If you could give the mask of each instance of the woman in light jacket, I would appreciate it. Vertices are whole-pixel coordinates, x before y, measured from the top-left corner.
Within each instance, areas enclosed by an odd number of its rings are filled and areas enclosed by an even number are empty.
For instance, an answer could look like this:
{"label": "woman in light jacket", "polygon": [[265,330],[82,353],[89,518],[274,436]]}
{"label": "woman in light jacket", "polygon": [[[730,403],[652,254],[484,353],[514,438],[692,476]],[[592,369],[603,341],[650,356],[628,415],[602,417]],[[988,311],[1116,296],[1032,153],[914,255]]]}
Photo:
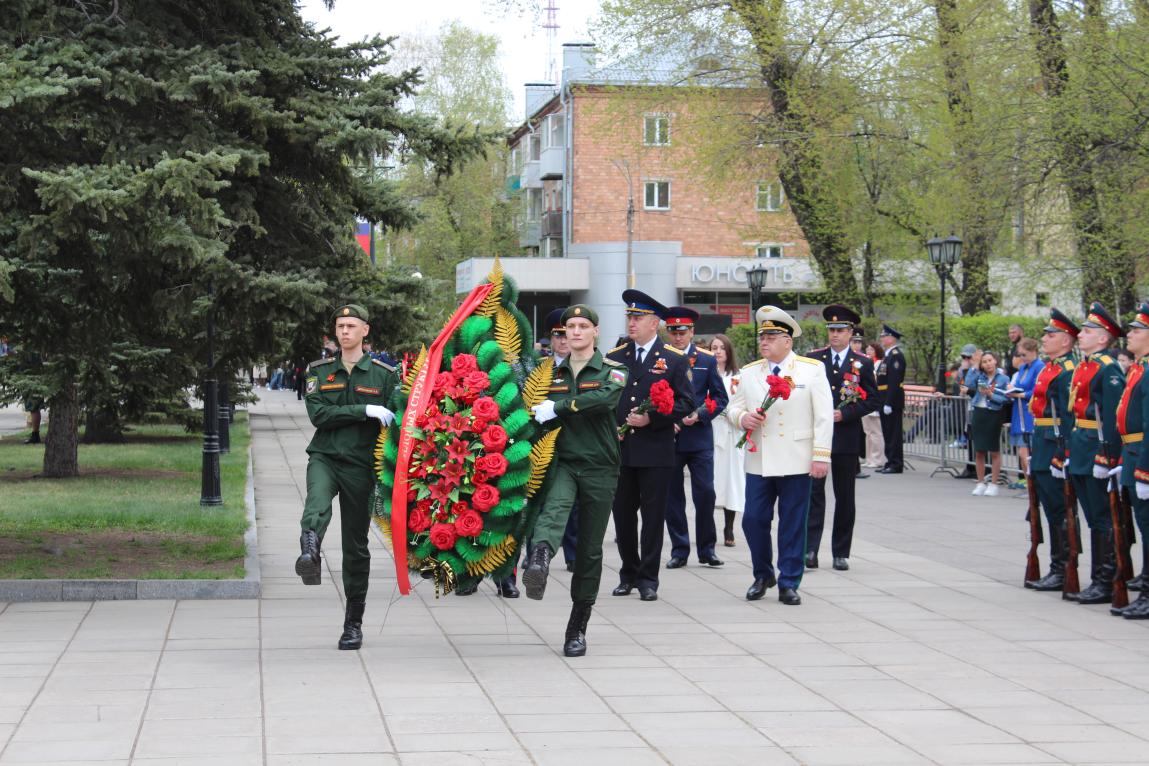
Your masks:
{"label": "woman in light jacket", "polygon": [[[876,469],[885,466],[885,443],[881,427],[880,414],[881,406],[874,411],[862,417],[862,425],[865,436],[865,451],[866,459],[862,467]],[[875,369],[885,353],[877,343],[871,343],[865,346],[865,354],[870,357],[874,364]]]}
{"label": "woman in light jacket", "polygon": [[[735,515],[743,511],[746,480],[741,451],[734,447],[741,434],[724,418],[715,418],[712,422],[714,438],[714,470],[715,508],[724,508],[724,546],[734,547],[734,527]],[[738,385],[739,368],[732,343],[726,335],[717,334],[710,345],[728,397],[732,397]]]}
{"label": "woman in light jacket", "polygon": [[[1009,385],[1009,379],[999,367],[996,355],[990,351],[984,351],[981,357],[972,389],[970,431],[975,457],[975,467],[978,483],[971,493],[976,496],[996,496],[999,492],[998,485],[1001,469],[1000,439],[1002,422],[1001,409],[1007,398],[1005,391]],[[985,484],[985,466],[987,453],[991,456],[992,482]]]}

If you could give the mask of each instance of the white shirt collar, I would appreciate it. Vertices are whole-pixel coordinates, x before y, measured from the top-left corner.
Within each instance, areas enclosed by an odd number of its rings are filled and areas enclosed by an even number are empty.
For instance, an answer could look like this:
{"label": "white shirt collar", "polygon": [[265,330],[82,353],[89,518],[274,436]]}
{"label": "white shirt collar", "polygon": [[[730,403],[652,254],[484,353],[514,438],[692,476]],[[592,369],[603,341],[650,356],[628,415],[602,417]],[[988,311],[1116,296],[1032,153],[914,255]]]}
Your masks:
{"label": "white shirt collar", "polygon": [[639,348],[643,349],[643,358],[644,360],[648,357],[653,346],[658,339],[657,335],[648,342],[648,343],[641,345],[636,342],[636,355]]}

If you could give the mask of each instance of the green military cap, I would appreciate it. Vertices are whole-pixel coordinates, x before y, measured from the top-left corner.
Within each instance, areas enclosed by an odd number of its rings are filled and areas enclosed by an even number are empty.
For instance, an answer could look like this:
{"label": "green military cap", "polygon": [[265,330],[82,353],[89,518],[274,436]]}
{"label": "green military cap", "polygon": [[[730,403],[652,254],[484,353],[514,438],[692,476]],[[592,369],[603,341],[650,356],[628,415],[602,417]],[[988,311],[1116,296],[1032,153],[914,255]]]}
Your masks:
{"label": "green military cap", "polygon": [[332,316],[332,322],[336,321],[341,318],[348,317],[356,318],[365,322],[369,322],[369,316],[367,310],[362,306],[355,304],[347,304],[336,309]]}
{"label": "green military cap", "polygon": [[567,308],[563,313],[561,317],[561,322],[564,326],[568,320],[578,317],[587,319],[596,327],[599,323],[599,318],[597,312],[586,304],[576,304]]}

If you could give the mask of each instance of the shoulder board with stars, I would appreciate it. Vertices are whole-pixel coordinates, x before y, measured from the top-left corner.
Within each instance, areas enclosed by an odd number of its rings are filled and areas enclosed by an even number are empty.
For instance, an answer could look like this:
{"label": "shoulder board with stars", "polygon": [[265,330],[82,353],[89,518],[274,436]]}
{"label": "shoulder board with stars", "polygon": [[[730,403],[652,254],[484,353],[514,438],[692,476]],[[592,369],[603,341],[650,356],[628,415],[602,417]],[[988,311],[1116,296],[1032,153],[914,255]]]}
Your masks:
{"label": "shoulder board with stars", "polygon": [[665,350],[673,352],[680,356],[685,356],[685,352],[673,346],[668,344],[664,344]]}
{"label": "shoulder board with stars", "polygon": [[1075,364],[1074,360],[1070,359],[1066,359],[1062,365],[1062,368],[1067,371],[1073,371],[1075,368]]}
{"label": "shoulder board with stars", "polygon": [[1109,355],[1105,353],[1102,353],[1097,356],[1097,360],[1102,364],[1107,365],[1114,363],[1114,359]]}
{"label": "shoulder board with stars", "polygon": [[820,365],[823,363],[818,360],[813,359],[803,356],[795,356],[796,360],[803,363],[810,364],[815,364]]}
{"label": "shoulder board with stars", "polygon": [[[626,366],[621,363],[604,357],[603,362],[607,365],[613,367],[617,367],[621,368]],[[621,345],[619,349],[623,348]]]}
{"label": "shoulder board with stars", "polygon": [[743,370],[747,369],[763,364],[764,360],[760,359],[748,363],[742,366]]}
{"label": "shoulder board with stars", "polygon": [[617,346],[606,353],[608,353],[608,354],[616,352],[624,349],[629,344],[624,344]]}
{"label": "shoulder board with stars", "polygon": [[707,356],[714,356],[713,352],[702,348],[696,347],[696,352]]}
{"label": "shoulder board with stars", "polygon": [[373,364],[380,366],[389,371],[394,372],[395,368],[388,364],[377,359],[372,359]]}
{"label": "shoulder board with stars", "polygon": [[334,357],[329,358],[325,358],[314,361],[309,363],[309,367],[313,368],[325,365],[334,363],[335,361]]}

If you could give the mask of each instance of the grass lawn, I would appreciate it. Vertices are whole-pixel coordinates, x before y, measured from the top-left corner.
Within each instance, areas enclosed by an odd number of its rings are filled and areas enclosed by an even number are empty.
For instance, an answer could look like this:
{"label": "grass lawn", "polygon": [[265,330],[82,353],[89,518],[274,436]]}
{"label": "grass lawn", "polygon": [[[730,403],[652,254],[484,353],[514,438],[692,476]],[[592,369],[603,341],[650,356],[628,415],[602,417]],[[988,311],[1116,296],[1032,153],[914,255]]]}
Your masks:
{"label": "grass lawn", "polygon": [[202,437],[174,425],[137,425],[126,432],[126,444],[82,445],[79,449],[80,477],[55,481],[36,477],[43,460],[43,445],[23,445],[24,433],[0,439],[0,579],[43,578],[213,579],[243,577],[244,535],[247,523],[244,502],[249,436],[247,413],[239,412],[231,426],[231,453],[221,456],[222,507],[200,508]]}

